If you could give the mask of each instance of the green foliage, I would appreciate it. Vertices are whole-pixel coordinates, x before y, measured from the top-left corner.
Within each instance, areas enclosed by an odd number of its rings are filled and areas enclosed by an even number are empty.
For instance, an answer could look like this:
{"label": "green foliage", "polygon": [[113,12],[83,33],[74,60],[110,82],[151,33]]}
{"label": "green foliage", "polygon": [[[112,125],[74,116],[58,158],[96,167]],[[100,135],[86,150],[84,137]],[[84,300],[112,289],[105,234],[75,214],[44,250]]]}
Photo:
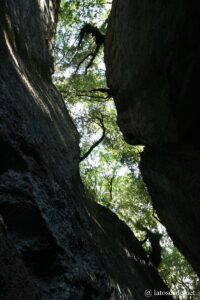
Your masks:
{"label": "green foliage", "polygon": [[[81,29],[86,23],[90,23],[94,25],[99,27],[103,33],[105,33],[106,23],[105,21],[108,15],[108,10],[104,8],[106,4],[107,5],[105,0],[62,0],[60,7],[60,15],[59,22],[57,28],[56,41],[56,45],[54,50],[56,59],[55,64],[55,68],[56,74],[65,71],[68,67],[68,71],[73,72],[79,63],[89,52],[94,51],[95,47],[93,39],[89,36],[85,38],[85,43],[82,43],[80,49],[77,48],[79,40],[79,34]],[[101,20],[104,20],[102,24],[101,25]]]}
{"label": "green foliage", "polygon": [[171,290],[174,294],[174,299],[181,300],[188,299],[195,300],[199,300],[200,290],[199,279],[193,271],[190,265],[186,262],[184,257],[180,253],[173,245],[169,239],[165,239],[165,244],[163,248],[163,259],[159,269],[161,275],[166,281],[167,285],[171,287]]}
{"label": "green foliage", "polygon": [[[81,146],[81,156],[99,139],[102,134],[102,129],[99,124],[98,119],[102,120],[106,130],[106,136],[100,145],[93,150],[90,154],[80,165],[80,170],[82,178],[86,191],[91,198],[107,207],[117,214],[120,218],[126,222],[140,240],[144,239],[144,231],[139,229],[141,225],[150,229],[158,231],[163,234],[162,241],[162,262],[159,268],[161,276],[171,289],[177,295],[179,291],[182,295],[174,297],[177,299],[198,299],[193,296],[190,297],[186,294],[190,292],[196,295],[200,292],[199,281],[191,268],[186,261],[173,245],[164,228],[156,217],[151,204],[150,198],[142,179],[139,169],[140,154],[143,149],[142,145],[134,147],[125,143],[117,125],[116,118],[117,118],[114,104],[108,93],[104,93],[98,88],[106,88],[105,69],[103,62],[103,52],[101,52],[85,76],[84,71],[87,61],[81,67],[79,72],[75,72],[78,64],[95,46],[91,36],[86,37],[78,50],[79,32],[85,23],[91,23],[99,28],[105,33],[106,25],[106,21],[108,14],[108,5],[102,0],[61,0],[60,18],[57,31],[55,53],[55,68],[54,81],[57,87],[63,95],[66,105],[76,125],[81,137],[80,148]],[[144,246],[147,250],[150,246],[147,242]]]}

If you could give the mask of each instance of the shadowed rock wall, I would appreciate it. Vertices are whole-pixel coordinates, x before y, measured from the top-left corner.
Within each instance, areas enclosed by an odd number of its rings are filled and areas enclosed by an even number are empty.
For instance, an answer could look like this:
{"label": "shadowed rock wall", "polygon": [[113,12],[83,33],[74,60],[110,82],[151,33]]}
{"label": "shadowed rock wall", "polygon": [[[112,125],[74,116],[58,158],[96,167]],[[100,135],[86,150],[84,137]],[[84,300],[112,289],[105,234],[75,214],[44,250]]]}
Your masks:
{"label": "shadowed rock wall", "polygon": [[103,299],[145,299],[144,292],[147,289],[167,290],[154,267],[147,262],[146,254],[129,228],[114,215],[106,209],[85,198],[79,174],[79,159],[78,134],[69,116],[63,101],[51,81],[52,60],[51,52],[59,2],[55,0],[30,0],[12,1],[0,1],[0,135],[1,139],[0,158],[0,298],[4,300],[14,300]]}
{"label": "shadowed rock wall", "polygon": [[156,1],[146,0],[129,0],[125,2],[121,0],[114,0],[109,20],[105,49],[105,59],[107,70],[107,81],[114,97],[118,113],[118,123],[126,141],[133,145],[141,144],[146,146],[141,161],[141,170],[150,193],[154,207],[163,223],[166,227],[175,244],[191,263],[196,271],[200,275],[200,264],[198,256],[200,249],[200,237],[199,233],[200,223],[198,216],[200,212],[200,201],[199,196],[200,188],[199,181],[200,171],[199,138],[200,114],[198,101],[199,97],[200,41],[198,37],[200,32],[200,3],[196,0],[189,1],[183,0]]}

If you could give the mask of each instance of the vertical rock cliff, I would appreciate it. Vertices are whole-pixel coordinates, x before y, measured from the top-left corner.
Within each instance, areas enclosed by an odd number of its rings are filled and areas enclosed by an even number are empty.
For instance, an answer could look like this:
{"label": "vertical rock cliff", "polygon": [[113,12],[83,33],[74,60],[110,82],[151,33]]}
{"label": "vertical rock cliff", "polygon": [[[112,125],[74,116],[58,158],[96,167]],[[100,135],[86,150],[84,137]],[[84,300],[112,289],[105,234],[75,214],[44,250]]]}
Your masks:
{"label": "vertical rock cliff", "polygon": [[59,5],[58,0],[23,0],[19,1],[9,0],[1,0],[0,5],[0,133],[1,141],[0,158],[0,300],[14,300],[103,299],[145,299],[144,291],[148,289],[167,290],[154,267],[147,262],[146,254],[136,238],[126,225],[106,209],[85,198],[79,175],[79,158],[78,135],[61,97],[51,82],[52,58],[51,53]]}
{"label": "vertical rock cliff", "polygon": [[200,157],[199,128],[200,124],[198,99],[199,95],[200,43],[199,35],[200,31],[200,3],[196,0],[189,1],[183,0],[156,1],[146,0],[114,0],[109,20],[105,49],[105,60],[107,68],[107,80],[113,94],[118,113],[118,123],[126,141],[133,145],[141,144],[146,146],[141,159],[141,170],[151,196],[154,207],[175,244],[190,262],[198,274],[200,274],[200,262],[199,258],[200,246],[200,223],[199,219],[200,207]]}

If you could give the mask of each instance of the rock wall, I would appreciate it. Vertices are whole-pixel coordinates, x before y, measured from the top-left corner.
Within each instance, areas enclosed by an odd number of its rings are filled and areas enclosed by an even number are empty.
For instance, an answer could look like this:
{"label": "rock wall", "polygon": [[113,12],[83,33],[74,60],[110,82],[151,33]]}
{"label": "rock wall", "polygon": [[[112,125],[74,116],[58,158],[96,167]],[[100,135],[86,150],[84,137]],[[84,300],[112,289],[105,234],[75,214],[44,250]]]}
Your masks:
{"label": "rock wall", "polygon": [[161,220],[166,227],[175,244],[191,263],[196,271],[200,274],[200,267],[198,255],[200,248],[200,237],[199,233],[200,223],[198,216],[200,212],[200,204],[199,193],[200,189],[199,180],[200,173],[199,168],[200,163],[199,142],[199,128],[200,124],[198,99],[199,95],[200,45],[199,35],[200,29],[200,1],[174,0],[165,1],[137,0],[114,0],[109,20],[105,49],[105,59],[107,70],[107,81],[114,97],[118,115],[118,123],[126,141],[133,145],[141,144],[146,146],[141,161],[141,170],[152,198],[153,204]]}
{"label": "rock wall", "polygon": [[200,262],[199,253],[200,247],[199,243],[200,235],[199,217],[200,205],[199,201],[200,189],[200,166],[199,151],[193,147],[188,145],[163,145],[165,146],[147,148],[142,156],[141,164],[141,168],[144,179],[146,181],[149,191],[152,196],[152,200],[154,207],[163,223],[166,227],[169,234],[178,248],[190,262],[197,274],[200,274]]}
{"label": "rock wall", "polygon": [[1,138],[0,159],[0,298],[6,300],[18,300],[103,299],[145,299],[144,292],[147,289],[167,290],[154,267],[147,262],[146,254],[136,238],[126,225],[106,209],[86,199],[79,174],[79,158],[78,135],[61,97],[51,82],[52,59],[51,52],[59,3],[57,0],[24,0],[18,1],[0,0],[0,134]]}

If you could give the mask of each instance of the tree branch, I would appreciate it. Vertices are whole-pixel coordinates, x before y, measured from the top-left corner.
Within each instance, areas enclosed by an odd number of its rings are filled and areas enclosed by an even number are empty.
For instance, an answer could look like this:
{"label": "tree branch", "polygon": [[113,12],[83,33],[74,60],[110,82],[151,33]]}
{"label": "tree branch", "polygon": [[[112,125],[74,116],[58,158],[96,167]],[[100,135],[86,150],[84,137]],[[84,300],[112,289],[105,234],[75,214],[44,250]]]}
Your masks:
{"label": "tree branch", "polygon": [[99,92],[104,93],[111,94],[111,89],[109,88],[97,88],[87,91],[90,92]]}
{"label": "tree branch", "polygon": [[114,171],[111,178],[110,177],[109,184],[109,188],[108,188],[110,196],[110,200],[112,203],[113,197],[113,182],[116,176],[116,170],[114,170]]}
{"label": "tree branch", "polygon": [[92,58],[94,54],[92,53],[94,52],[91,52],[89,53],[79,62],[75,71],[75,75],[77,73],[80,68],[80,67],[85,60],[89,57],[91,56]]}
{"label": "tree branch", "polygon": [[108,99],[109,98],[112,97],[112,93],[110,88],[94,88],[96,89],[88,90],[89,91],[85,90],[81,91],[83,93],[90,93],[97,92],[105,94],[107,94]]}
{"label": "tree branch", "polygon": [[77,94],[76,96],[80,97],[84,97],[93,98],[93,100],[99,102],[103,103],[109,100],[109,99],[108,95],[107,97],[92,95],[82,94]]}
{"label": "tree branch", "polygon": [[86,35],[90,34],[95,38],[95,42],[98,47],[98,45],[100,46],[104,44],[105,40],[105,35],[101,33],[99,29],[96,27],[90,24],[86,23],[82,28],[80,32],[80,33],[79,37],[80,36],[79,40],[78,47],[79,48],[85,36]]}
{"label": "tree branch", "polygon": [[87,74],[88,69],[91,67],[95,59],[99,52],[102,45],[104,44],[105,40],[105,35],[101,33],[99,29],[96,27],[90,24],[86,23],[82,28],[79,35],[79,40],[78,47],[79,49],[85,36],[90,34],[94,37],[96,46],[94,52],[92,52],[85,56],[79,63],[76,69],[75,73],[77,73],[81,65],[87,58],[91,56],[91,58],[85,69],[85,74]]}
{"label": "tree branch", "polygon": [[161,224],[162,224],[160,220],[155,214],[156,213],[154,209],[153,208],[153,212],[152,216]]}
{"label": "tree branch", "polygon": [[[111,93],[111,89],[107,88],[95,88],[97,89],[87,90],[89,91],[85,90],[80,91],[80,94],[77,94],[78,97],[86,97],[96,99],[95,101],[100,102],[105,102],[109,100],[112,96]],[[93,94],[89,95],[88,93],[93,93],[98,92],[103,94],[107,94],[107,96],[101,96]],[[102,101],[100,100],[96,100],[98,99],[102,99]]]}
{"label": "tree branch", "polygon": [[100,125],[102,129],[102,134],[100,138],[98,138],[100,139],[96,141],[82,157],[80,157],[80,162],[81,162],[89,156],[93,150],[95,148],[102,142],[105,137],[106,129],[105,127],[102,119],[98,117],[96,117],[100,123]]}

